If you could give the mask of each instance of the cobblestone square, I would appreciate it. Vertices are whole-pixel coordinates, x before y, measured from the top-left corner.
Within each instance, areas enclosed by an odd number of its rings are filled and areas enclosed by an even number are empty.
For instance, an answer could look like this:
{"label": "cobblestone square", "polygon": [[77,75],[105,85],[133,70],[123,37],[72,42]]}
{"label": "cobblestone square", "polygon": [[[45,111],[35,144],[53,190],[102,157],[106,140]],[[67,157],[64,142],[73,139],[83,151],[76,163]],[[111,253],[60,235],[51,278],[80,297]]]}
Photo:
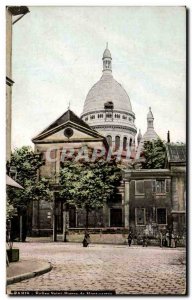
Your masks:
{"label": "cobblestone square", "polygon": [[105,290],[115,290],[116,294],[123,294],[130,295],[135,294],[140,295],[144,294],[159,295],[166,295],[170,294],[174,295],[185,294],[186,290],[186,267],[183,263],[183,259],[185,255],[185,248],[172,249],[168,248],[150,247],[144,248],[140,246],[133,246],[129,248],[127,245],[108,245],[92,244],[87,248],[83,248],[82,244],[74,243],[60,243],[14,243],[14,247],[20,248],[20,257],[24,260],[36,260],[52,262],[53,268],[49,273],[27,280],[7,286],[7,293],[9,294],[13,291],[43,291],[66,290],[70,291],[81,290],[90,290],[94,291]]}

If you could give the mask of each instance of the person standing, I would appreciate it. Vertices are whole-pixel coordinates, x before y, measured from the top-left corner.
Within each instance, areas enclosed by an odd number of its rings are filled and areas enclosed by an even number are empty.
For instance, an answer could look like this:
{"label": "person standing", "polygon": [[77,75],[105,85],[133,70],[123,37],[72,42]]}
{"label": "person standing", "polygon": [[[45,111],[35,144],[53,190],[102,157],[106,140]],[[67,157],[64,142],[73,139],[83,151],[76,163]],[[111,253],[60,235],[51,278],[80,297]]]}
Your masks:
{"label": "person standing", "polygon": [[171,248],[175,248],[175,237],[174,233],[171,233]]}
{"label": "person standing", "polygon": [[179,236],[177,234],[175,237],[175,249],[177,247],[179,239]]}
{"label": "person standing", "polygon": [[143,237],[143,247],[147,247],[148,245],[148,238],[145,234]]}
{"label": "person standing", "polygon": [[129,232],[128,237],[128,242],[129,248],[131,245],[133,237],[131,232]]}
{"label": "person standing", "polygon": [[169,236],[169,232],[167,230],[166,235],[166,246],[169,247],[170,245],[169,244],[170,240]]}

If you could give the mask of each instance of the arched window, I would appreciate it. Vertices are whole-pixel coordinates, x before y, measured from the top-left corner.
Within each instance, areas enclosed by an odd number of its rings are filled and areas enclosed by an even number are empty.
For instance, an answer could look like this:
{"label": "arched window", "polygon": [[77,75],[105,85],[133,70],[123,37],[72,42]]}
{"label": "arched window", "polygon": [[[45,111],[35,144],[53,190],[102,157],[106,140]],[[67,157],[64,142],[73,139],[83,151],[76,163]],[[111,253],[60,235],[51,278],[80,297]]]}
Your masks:
{"label": "arched window", "polygon": [[120,138],[121,137],[117,136],[115,138],[115,146],[116,150],[118,150],[120,146]]}
{"label": "arched window", "polygon": [[124,137],[123,140],[123,150],[126,151],[127,149],[127,137]]}
{"label": "arched window", "polygon": [[109,146],[112,146],[112,138],[109,134],[106,138]]}
{"label": "arched window", "polygon": [[129,145],[131,148],[132,144],[132,138],[130,138]]}

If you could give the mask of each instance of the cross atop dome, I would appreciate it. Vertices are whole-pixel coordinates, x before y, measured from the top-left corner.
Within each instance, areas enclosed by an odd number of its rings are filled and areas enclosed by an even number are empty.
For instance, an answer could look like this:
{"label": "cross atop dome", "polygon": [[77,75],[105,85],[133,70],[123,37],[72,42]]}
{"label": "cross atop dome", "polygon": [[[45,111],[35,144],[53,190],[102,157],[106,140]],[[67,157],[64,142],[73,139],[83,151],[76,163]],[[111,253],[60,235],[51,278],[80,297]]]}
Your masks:
{"label": "cross atop dome", "polygon": [[109,72],[107,71],[112,72],[112,57],[109,49],[108,48],[108,43],[107,41],[105,52],[104,50],[102,61],[103,59],[103,72],[107,72],[107,73]]}

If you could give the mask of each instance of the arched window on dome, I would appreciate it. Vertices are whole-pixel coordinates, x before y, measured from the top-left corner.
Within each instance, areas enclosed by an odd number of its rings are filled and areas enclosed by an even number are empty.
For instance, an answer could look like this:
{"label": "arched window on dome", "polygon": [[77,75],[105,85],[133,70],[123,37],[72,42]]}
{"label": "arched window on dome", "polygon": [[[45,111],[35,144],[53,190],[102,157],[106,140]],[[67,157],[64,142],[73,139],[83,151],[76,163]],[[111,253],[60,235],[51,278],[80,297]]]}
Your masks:
{"label": "arched window on dome", "polygon": [[124,137],[123,140],[123,150],[126,151],[127,149],[127,137]]}
{"label": "arched window on dome", "polygon": [[109,146],[112,146],[112,138],[109,134],[106,138]]}
{"label": "arched window on dome", "polygon": [[129,145],[131,148],[132,144],[132,138],[130,138]]}
{"label": "arched window on dome", "polygon": [[115,147],[117,151],[120,147],[120,138],[121,137],[117,136],[115,138]]}

